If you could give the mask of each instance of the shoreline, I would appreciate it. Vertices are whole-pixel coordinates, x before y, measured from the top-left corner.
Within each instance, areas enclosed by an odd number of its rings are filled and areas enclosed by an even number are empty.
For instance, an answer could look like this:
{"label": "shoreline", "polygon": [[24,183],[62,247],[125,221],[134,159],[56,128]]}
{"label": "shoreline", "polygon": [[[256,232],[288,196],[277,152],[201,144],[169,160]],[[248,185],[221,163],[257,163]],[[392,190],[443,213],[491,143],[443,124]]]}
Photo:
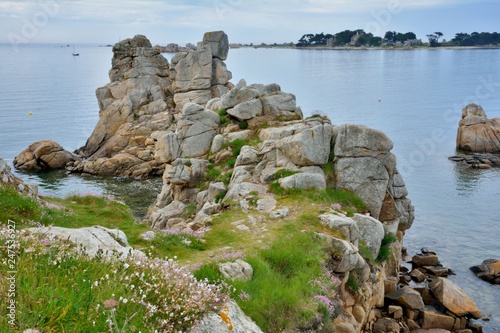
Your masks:
{"label": "shoreline", "polygon": [[437,50],[441,49],[452,50],[490,49],[500,49],[500,45],[494,46],[495,45],[485,46],[453,46],[431,47],[427,46],[409,47],[345,47],[327,47],[325,46],[313,47],[278,46],[269,45],[263,46],[246,46],[231,47],[231,49],[246,48],[251,48],[258,49],[262,48],[267,49],[285,49],[308,50],[329,50],[336,51],[355,50],[359,51],[382,50],[401,51],[424,50]]}

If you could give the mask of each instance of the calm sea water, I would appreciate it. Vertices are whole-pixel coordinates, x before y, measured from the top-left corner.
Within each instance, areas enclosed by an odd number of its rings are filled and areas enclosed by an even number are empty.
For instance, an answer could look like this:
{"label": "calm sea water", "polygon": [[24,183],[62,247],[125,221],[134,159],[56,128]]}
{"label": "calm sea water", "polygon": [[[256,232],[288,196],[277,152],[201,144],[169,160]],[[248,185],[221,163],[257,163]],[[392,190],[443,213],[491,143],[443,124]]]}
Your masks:
{"label": "calm sea water", "polygon": [[[233,74],[233,83],[244,77],[247,83],[279,83],[283,91],[295,93],[305,116],[320,112],[329,116],[334,124],[354,123],[367,125],[385,132],[393,141],[399,169],[403,175],[416,210],[414,226],[406,233],[405,244],[411,254],[425,246],[436,250],[442,263],[458,274],[450,278],[470,295],[485,314],[492,314],[491,321],[482,323],[486,332],[500,331],[500,287],[490,285],[474,277],[468,268],[488,258],[500,258],[500,169],[474,170],[453,164],[447,158],[455,153],[455,140],[461,109],[471,101],[482,105],[489,117],[500,117],[500,50],[419,50],[415,51],[349,50],[342,51],[259,49],[231,49],[226,64]],[[80,57],[71,56],[72,48],[55,45],[32,45],[23,47],[17,54],[9,45],[0,45],[0,155],[9,162],[32,142],[43,139],[53,139],[71,151],[85,144],[98,119],[98,108],[94,89],[107,83],[112,54],[110,48],[91,46],[77,46]],[[43,195],[64,195],[76,192],[86,192],[112,194],[122,197],[127,192],[152,199],[159,183],[66,176],[62,172],[41,175],[20,174],[24,179],[39,184]]]}

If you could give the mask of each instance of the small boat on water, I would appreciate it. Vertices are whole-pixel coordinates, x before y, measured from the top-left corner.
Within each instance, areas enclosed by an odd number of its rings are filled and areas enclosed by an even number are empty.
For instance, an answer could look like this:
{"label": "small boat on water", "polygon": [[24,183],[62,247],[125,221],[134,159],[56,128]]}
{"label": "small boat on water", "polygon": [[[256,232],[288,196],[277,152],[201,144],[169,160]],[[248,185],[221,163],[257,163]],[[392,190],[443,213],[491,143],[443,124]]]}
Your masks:
{"label": "small boat on water", "polygon": [[72,55],[75,56],[79,56],[79,53],[77,53],[76,54],[75,49],[73,44],[73,50]]}

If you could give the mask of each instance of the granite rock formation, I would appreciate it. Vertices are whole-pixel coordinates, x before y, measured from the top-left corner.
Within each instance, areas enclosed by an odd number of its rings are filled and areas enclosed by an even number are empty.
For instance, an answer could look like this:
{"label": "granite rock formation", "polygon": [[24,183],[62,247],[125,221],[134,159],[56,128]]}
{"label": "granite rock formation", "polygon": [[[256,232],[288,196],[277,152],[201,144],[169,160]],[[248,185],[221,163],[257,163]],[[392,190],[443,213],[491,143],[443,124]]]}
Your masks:
{"label": "granite rock formation", "polygon": [[43,141],[38,141],[32,144],[21,153],[17,155],[13,162],[15,168],[22,170],[38,170],[63,169],[70,162],[78,161],[80,159],[70,152],[63,149],[64,148],[57,143],[51,140],[41,140]]}
{"label": "granite rock formation", "polygon": [[488,119],[482,107],[476,104],[468,104],[462,111],[462,118],[459,123],[456,143],[457,149],[461,149],[466,151],[486,153],[500,152],[500,118]]}

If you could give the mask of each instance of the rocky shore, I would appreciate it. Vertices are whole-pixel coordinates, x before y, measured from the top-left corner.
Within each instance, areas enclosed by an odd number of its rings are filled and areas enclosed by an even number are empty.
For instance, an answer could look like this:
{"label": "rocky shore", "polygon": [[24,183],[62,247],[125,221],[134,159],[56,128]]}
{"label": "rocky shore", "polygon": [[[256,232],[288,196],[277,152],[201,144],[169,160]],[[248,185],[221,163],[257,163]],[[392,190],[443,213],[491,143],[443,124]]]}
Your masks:
{"label": "rocky shore", "polygon": [[[147,221],[153,228],[193,232],[209,228],[215,216],[227,208],[224,203],[241,210],[247,216],[231,223],[237,229],[255,233],[256,237],[269,225],[285,220],[296,209],[280,202],[270,189],[274,186],[284,189],[344,189],[356,193],[368,207],[367,211],[349,217],[335,206],[319,210],[311,223],[320,223],[327,231],[317,234],[325,242],[330,258],[324,265],[336,284],[329,301],[335,309],[330,326],[325,329],[321,315],[304,327],[298,327],[292,332],[439,332],[482,332],[471,320],[481,318],[481,313],[472,300],[444,276],[451,272],[439,264],[436,254],[428,250],[411,258],[410,268],[401,255],[404,235],[414,221],[414,209],[392,153],[393,143],[384,133],[361,125],[335,125],[326,117],[315,115],[305,119],[293,93],[283,92],[278,84],[247,84],[243,79],[234,85],[224,62],[228,55],[228,37],[223,31],[206,33],[196,49],[175,54],[170,64],[144,35],[119,42],[114,46],[110,82],[96,91],[99,107],[99,122],[84,147],[71,154],[52,142],[33,143],[15,159],[15,166],[24,169],[64,168],[71,173],[142,178],[162,175],[163,187],[147,216]],[[234,302],[228,305],[228,312],[210,314],[193,332],[230,332],[225,318],[231,318],[231,332],[261,332]],[[386,237],[392,237],[387,260],[376,262]],[[250,272],[247,263],[234,261],[236,271]],[[258,225],[253,216],[257,212],[263,216]],[[353,289],[353,278],[358,287]]]}

